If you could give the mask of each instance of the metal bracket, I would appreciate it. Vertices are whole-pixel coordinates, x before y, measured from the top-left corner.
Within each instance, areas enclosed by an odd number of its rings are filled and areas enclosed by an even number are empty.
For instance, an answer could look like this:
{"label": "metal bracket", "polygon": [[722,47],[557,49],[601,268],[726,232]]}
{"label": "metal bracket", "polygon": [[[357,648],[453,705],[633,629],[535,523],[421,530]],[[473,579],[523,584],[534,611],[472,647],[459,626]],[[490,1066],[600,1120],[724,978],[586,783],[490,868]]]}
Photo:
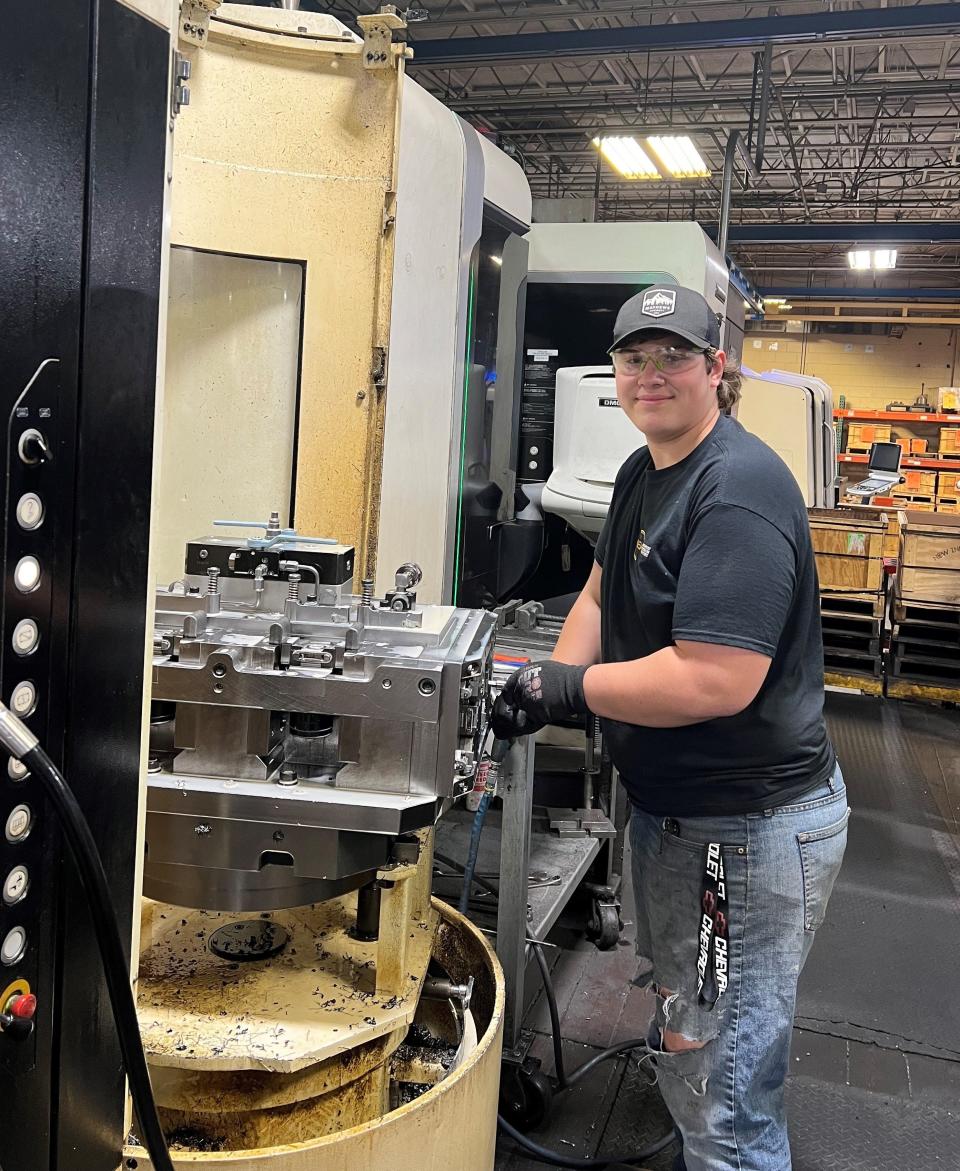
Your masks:
{"label": "metal bracket", "polygon": [[186,82],[190,79],[192,68],[191,61],[178,51],[174,49],[173,56],[173,74],[171,90],[171,118],[175,118],[179,114],[182,107],[189,104],[190,98],[190,90]]}
{"label": "metal bracket", "polygon": [[392,47],[394,31],[407,28],[406,22],[394,5],[385,5],[379,13],[365,14],[357,17],[357,22],[364,34],[363,53],[364,68],[368,70],[380,70],[394,67],[394,58]]}
{"label": "metal bracket", "polygon": [[179,36],[181,40],[202,48],[207,42],[211,14],[218,9],[222,0],[182,0],[180,11]]}
{"label": "metal bracket", "polygon": [[570,810],[547,808],[547,818],[550,829],[557,831],[559,837],[580,837],[589,836],[602,839],[612,839],[616,837],[616,830],[611,821],[599,810]]}

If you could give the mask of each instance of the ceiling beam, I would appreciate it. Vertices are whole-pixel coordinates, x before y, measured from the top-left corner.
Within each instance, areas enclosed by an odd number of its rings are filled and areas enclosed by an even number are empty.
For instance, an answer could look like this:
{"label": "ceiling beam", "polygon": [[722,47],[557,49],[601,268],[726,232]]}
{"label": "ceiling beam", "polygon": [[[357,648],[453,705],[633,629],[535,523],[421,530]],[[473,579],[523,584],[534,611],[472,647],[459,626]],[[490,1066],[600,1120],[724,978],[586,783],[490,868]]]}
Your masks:
{"label": "ceiling beam", "polygon": [[415,54],[411,65],[448,65],[606,55],[634,52],[692,52],[720,48],[741,49],[773,44],[790,44],[842,42],[896,35],[900,38],[960,34],[960,15],[956,3],[892,9],[873,9],[743,18],[734,20],[692,21],[677,23],[477,37],[426,37],[413,40]]}
{"label": "ceiling beam", "polygon": [[847,243],[851,242],[890,245],[960,241],[960,221],[943,221],[934,223],[908,222],[871,223],[867,222],[841,222],[818,224],[731,224],[729,239],[731,243]]}

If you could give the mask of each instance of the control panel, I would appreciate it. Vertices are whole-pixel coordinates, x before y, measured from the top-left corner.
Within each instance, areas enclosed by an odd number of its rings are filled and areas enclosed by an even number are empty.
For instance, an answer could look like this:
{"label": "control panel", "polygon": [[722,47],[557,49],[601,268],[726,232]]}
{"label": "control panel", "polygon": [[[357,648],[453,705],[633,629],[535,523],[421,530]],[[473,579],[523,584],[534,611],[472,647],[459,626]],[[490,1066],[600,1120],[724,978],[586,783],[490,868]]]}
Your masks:
{"label": "control panel", "polygon": [[[4,551],[5,574],[0,635],[0,688],[6,705],[31,728],[42,743],[50,743],[50,694],[54,573],[57,544],[57,457],[61,363],[53,357],[42,362],[12,405],[7,422]],[[15,1075],[35,1066],[37,1043],[36,1017],[52,1006],[43,1004],[49,944],[43,887],[50,875],[44,854],[51,851],[50,835],[43,832],[46,804],[38,782],[21,762],[10,756],[0,763],[0,822],[4,826],[0,844],[0,1067]]]}

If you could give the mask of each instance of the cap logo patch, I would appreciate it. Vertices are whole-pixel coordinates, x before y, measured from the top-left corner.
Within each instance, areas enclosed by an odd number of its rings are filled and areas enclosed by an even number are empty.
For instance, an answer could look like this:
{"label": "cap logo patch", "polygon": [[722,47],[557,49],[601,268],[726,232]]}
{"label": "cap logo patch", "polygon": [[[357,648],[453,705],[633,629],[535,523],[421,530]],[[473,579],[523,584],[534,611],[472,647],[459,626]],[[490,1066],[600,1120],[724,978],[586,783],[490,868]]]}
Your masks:
{"label": "cap logo patch", "polygon": [[659,318],[673,314],[676,306],[676,293],[672,291],[655,290],[644,295],[641,305],[641,311],[644,315],[655,318]]}

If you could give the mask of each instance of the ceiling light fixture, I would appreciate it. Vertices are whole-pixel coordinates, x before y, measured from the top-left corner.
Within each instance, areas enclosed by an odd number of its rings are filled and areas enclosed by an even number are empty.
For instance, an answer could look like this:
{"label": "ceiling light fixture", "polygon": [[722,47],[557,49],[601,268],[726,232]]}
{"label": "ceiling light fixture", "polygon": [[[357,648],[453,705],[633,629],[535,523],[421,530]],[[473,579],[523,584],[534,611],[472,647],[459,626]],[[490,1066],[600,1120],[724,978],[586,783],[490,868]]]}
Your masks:
{"label": "ceiling light fixture", "polygon": [[850,267],[855,270],[866,270],[871,268],[871,253],[867,250],[856,250],[848,252],[848,262]]}
{"label": "ceiling light fixture", "polygon": [[648,145],[674,178],[710,178],[711,172],[690,138],[686,136],[652,136],[645,139]]}
{"label": "ceiling light fixture", "polygon": [[877,249],[872,251],[868,250],[853,250],[848,252],[848,262],[851,269],[863,271],[872,269],[877,270],[888,270],[896,267],[897,255],[897,249]]}
{"label": "ceiling light fixture", "polygon": [[626,178],[637,180],[657,180],[661,178],[660,172],[633,136],[612,136],[592,139],[593,144],[614,168]]}

